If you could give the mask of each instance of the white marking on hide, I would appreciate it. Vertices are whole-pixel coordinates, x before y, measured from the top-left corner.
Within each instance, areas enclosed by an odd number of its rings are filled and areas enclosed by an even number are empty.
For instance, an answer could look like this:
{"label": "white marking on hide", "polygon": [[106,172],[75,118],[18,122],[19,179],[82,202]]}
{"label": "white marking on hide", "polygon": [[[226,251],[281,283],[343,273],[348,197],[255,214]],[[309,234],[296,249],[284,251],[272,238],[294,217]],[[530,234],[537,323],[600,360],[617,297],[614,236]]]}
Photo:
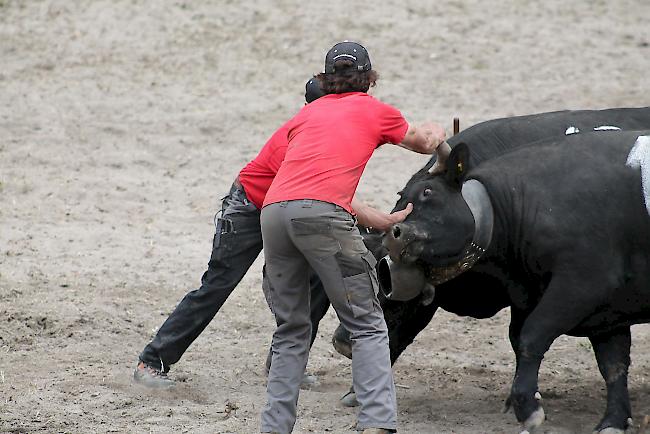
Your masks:
{"label": "white marking on hide", "polygon": [[608,427],[604,429],[599,431],[595,434],[625,434],[625,430],[620,429],[611,427]]}
{"label": "white marking on hide", "polygon": [[594,131],[607,131],[616,130],[620,130],[620,128],[615,126],[604,125],[602,126],[596,127],[595,126]]}
{"label": "white marking on hide", "polygon": [[523,424],[524,430],[529,431],[533,431],[540,426],[541,426],[545,419],[545,413],[543,407],[539,406],[528,418]]}
{"label": "white marking on hide", "polygon": [[639,136],[636,141],[628,156],[626,163],[627,166],[633,168],[640,168],[641,172],[641,179],[645,204],[649,215],[650,213],[650,136]]}
{"label": "white marking on hide", "polygon": [[581,131],[576,127],[572,126],[566,129],[568,130],[565,131],[565,135],[569,135],[578,133]]}

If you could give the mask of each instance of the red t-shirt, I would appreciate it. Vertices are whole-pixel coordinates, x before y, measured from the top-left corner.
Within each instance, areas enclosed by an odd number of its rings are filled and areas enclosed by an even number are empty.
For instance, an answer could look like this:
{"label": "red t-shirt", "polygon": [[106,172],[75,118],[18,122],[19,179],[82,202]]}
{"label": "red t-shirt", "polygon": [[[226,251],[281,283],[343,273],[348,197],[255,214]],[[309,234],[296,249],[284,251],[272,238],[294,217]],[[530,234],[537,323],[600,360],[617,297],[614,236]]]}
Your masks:
{"label": "red t-shirt", "polygon": [[350,203],[367,162],[375,149],[380,145],[386,143],[401,143],[408,129],[408,123],[397,109],[361,92],[325,95],[302,108],[300,112],[283,126],[288,128],[289,145],[283,162],[264,200],[264,205],[287,200],[312,199],[337,204],[352,213]]}
{"label": "red t-shirt", "polygon": [[259,209],[261,209],[266,194],[285,156],[288,143],[288,124],[285,124],[276,131],[263,147],[255,159],[248,163],[239,173],[239,180],[244,188],[247,198]]}

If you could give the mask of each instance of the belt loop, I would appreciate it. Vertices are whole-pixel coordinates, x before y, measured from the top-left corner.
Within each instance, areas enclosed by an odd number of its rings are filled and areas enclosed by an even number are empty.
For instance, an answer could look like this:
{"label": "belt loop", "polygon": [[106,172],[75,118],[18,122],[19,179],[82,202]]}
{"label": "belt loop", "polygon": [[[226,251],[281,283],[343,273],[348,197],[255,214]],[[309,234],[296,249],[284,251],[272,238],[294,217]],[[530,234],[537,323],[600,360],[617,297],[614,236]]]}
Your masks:
{"label": "belt loop", "polygon": [[302,208],[311,208],[313,204],[313,200],[311,199],[303,199],[302,202]]}

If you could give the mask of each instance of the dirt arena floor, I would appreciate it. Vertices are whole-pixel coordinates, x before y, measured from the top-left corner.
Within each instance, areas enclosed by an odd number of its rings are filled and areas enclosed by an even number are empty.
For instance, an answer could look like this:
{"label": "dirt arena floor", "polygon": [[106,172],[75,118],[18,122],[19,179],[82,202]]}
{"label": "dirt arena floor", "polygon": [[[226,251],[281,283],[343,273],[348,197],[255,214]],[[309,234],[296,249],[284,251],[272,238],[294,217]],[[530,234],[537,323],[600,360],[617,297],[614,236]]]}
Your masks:
{"label": "dirt arena floor", "polygon": [[[556,110],[650,105],[650,3],[646,0],[565,0],[484,2],[478,0],[402,1],[355,4],[341,0],[323,2],[222,0],[213,2],[121,0],[75,1],[0,0],[0,432],[244,433],[258,433],[259,412],[265,398],[265,380],[262,368],[274,325],[260,288],[262,257],[257,262],[219,314],[169,374],[180,383],[173,391],[149,391],[131,382],[138,354],[183,295],[197,287],[210,253],[215,211],[241,166],[254,157],[272,131],[302,107],[305,80],[321,69],[326,50],[341,38],[364,42],[381,77],[373,95],[400,108],[409,120],[436,120],[451,129],[453,116],[460,116],[462,128],[492,118]],[[401,433],[516,433],[519,429],[513,413],[501,414],[513,374],[514,356],[507,340],[508,311],[480,322],[440,312],[396,365]],[[604,387],[587,339],[562,337],[553,345],[541,368],[540,388],[548,418],[539,433],[589,433],[604,412]],[[338,405],[350,381],[350,362],[333,351],[329,341],[337,322],[331,311],[324,321],[307,368],[319,376],[320,384],[301,393],[296,432],[351,433],[356,411]],[[386,145],[370,161],[359,190],[362,197],[381,209],[391,209],[399,189],[428,158]],[[633,327],[632,367],[629,379],[636,433],[650,409],[650,327]]]}

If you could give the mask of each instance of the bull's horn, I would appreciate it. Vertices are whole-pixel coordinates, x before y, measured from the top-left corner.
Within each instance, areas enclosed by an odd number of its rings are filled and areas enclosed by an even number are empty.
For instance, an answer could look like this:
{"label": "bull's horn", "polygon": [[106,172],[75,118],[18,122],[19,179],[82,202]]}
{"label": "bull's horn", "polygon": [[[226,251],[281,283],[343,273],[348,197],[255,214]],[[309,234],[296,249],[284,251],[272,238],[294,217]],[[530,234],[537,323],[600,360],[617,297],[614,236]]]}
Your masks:
{"label": "bull's horn", "polygon": [[429,175],[433,175],[444,171],[446,167],[446,162],[451,152],[451,148],[447,141],[443,141],[436,149],[436,154],[437,156],[436,161],[428,171]]}

